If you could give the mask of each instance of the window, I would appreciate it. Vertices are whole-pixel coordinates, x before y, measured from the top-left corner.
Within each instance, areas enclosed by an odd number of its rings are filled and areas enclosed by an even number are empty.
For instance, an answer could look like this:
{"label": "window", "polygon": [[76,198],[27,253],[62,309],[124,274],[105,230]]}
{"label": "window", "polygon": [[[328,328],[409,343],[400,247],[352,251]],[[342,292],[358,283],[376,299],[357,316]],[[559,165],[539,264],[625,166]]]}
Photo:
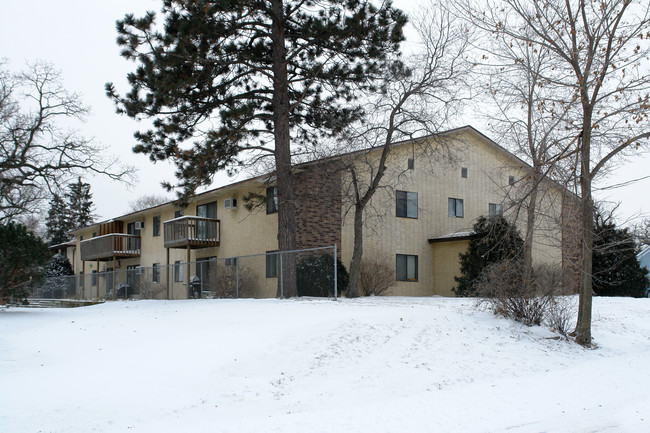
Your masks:
{"label": "window", "polygon": [[416,192],[396,191],[396,217],[414,218],[418,218],[418,195]]}
{"label": "window", "polygon": [[152,282],[155,283],[159,283],[160,281],[160,264],[158,263],[154,263],[152,267]]}
{"label": "window", "polygon": [[93,232],[92,236],[93,238],[97,236],[97,233],[95,232]]}
{"label": "window", "polygon": [[464,217],[464,208],[463,199],[453,198],[448,198],[448,214],[449,216],[461,218]]}
{"label": "window", "polygon": [[500,204],[489,203],[489,215],[490,217],[503,214],[502,213],[502,205]]}
{"label": "window", "polygon": [[278,205],[277,186],[273,186],[266,189],[266,206],[267,214],[275,213],[278,212]]}
{"label": "window", "polygon": [[236,267],[237,265],[237,257],[234,257],[230,258],[226,258],[225,261],[225,266],[228,267]]}
{"label": "window", "polygon": [[466,167],[462,167],[461,170],[461,177],[463,178],[467,178],[468,176],[468,169]]}
{"label": "window", "polygon": [[127,234],[133,235],[140,236],[140,234],[141,230],[136,228],[136,224],[135,222],[131,222],[127,224]]}
{"label": "window", "polygon": [[174,216],[174,218],[178,218],[183,216],[184,214],[184,210],[182,209],[178,210],[176,210]]}
{"label": "window", "polygon": [[396,276],[398,281],[418,281],[418,255],[412,255],[396,254]]}
{"label": "window", "polygon": [[183,280],[183,262],[181,261],[175,261],[174,264],[174,281],[177,282],[182,282]]}
{"label": "window", "polygon": [[155,237],[160,236],[160,230],[161,216],[157,215],[153,217],[152,231],[153,229],[152,235]]}
{"label": "window", "polygon": [[279,254],[277,254],[277,251],[267,251],[266,256],[266,278],[278,277],[278,270]]}
{"label": "window", "polygon": [[515,177],[513,176],[509,176],[509,185],[511,185],[511,186],[515,184]]}
{"label": "window", "polygon": [[91,285],[93,286],[97,286],[97,270],[92,270],[91,277]]}
{"label": "window", "polygon": [[196,208],[197,216],[212,219],[216,219],[217,215],[217,202],[216,201],[205,204],[199,205]]}
{"label": "window", "polygon": [[414,170],[414,158],[408,158],[407,167],[410,170]]}

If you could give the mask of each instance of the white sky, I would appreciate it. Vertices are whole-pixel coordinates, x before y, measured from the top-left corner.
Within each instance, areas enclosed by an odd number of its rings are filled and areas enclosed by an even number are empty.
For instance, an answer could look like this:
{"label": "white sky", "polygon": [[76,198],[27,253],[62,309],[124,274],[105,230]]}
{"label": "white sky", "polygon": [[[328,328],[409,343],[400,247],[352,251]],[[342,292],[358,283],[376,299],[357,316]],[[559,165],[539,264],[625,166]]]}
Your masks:
{"label": "white sky", "polygon": [[[0,40],[2,44],[0,56],[8,59],[10,68],[16,70],[23,68],[26,61],[46,60],[62,71],[64,84],[68,90],[82,93],[85,104],[92,107],[92,116],[79,128],[83,136],[95,138],[98,143],[106,145],[125,162],[137,167],[139,180],[134,188],[128,189],[122,184],[97,177],[85,179],[91,184],[97,214],[104,219],[126,213],[128,202],[146,194],[166,195],[159,183],[166,180],[174,181],[173,168],[169,163],[152,164],[146,155],[132,154],[131,149],[135,143],[133,132],[141,126],[129,118],[117,115],[112,102],[105,96],[104,83],[114,82],[121,94],[128,90],[125,75],[134,69],[134,64],[126,62],[120,55],[116,43],[115,21],[130,12],[140,17],[147,10],[160,11],[161,0],[113,0],[109,2],[97,2],[85,0],[21,1],[0,0]],[[650,177],[627,187],[596,193],[597,198],[621,203],[618,213],[619,222],[650,213]],[[622,183],[650,174],[650,155],[646,153],[624,164],[599,186]],[[470,124],[490,136],[479,116],[468,111],[460,124]],[[395,0],[394,5],[407,11],[417,4],[414,0]],[[218,176],[215,186],[226,184],[241,179],[231,179],[224,174]]]}

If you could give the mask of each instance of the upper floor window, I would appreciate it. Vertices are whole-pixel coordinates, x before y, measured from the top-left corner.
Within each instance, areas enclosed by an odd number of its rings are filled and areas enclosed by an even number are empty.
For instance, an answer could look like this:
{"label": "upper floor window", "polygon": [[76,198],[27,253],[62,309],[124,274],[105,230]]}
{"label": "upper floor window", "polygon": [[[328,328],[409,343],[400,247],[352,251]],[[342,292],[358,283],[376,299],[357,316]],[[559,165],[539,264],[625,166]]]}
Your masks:
{"label": "upper floor window", "polygon": [[511,185],[511,186],[515,184],[515,176],[509,176],[509,185]]}
{"label": "upper floor window", "polygon": [[212,219],[216,219],[217,215],[217,202],[216,201],[205,204],[199,205],[196,208],[197,216]]}
{"label": "upper floor window", "polygon": [[407,167],[410,170],[414,170],[414,158],[408,158]]}
{"label": "upper floor window", "polygon": [[502,206],[501,204],[489,203],[489,215],[490,217],[498,215],[501,215],[503,212]]}
{"label": "upper floor window", "polygon": [[399,189],[396,193],[396,217],[414,218],[418,218],[418,194],[415,192],[399,191]]}
{"label": "upper floor window", "polygon": [[153,237],[160,236],[160,232],[161,216],[157,215],[153,217],[152,230],[153,230],[152,235],[155,236]]}
{"label": "upper floor window", "polygon": [[174,216],[174,218],[178,218],[183,216],[184,214],[184,210],[182,209],[178,210],[176,210]]}
{"label": "upper floor window", "polygon": [[275,186],[266,188],[266,213],[269,214],[278,212],[278,195],[277,186]]}
{"label": "upper floor window", "polygon": [[464,217],[464,206],[463,199],[453,198],[448,198],[448,215],[452,217],[457,217],[461,218]]}
{"label": "upper floor window", "polygon": [[468,169],[466,167],[462,167],[461,170],[461,177],[463,178],[467,178],[468,176]]}

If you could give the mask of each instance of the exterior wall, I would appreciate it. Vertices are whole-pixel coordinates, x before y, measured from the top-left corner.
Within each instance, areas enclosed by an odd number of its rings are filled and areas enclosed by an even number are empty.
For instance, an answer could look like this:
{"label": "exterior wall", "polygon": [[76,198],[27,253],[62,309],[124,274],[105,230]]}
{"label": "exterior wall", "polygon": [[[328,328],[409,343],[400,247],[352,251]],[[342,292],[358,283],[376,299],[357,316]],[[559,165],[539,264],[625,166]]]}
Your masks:
{"label": "exterior wall", "polygon": [[[429,145],[403,145],[393,149],[387,165],[387,173],[382,183],[389,187],[377,191],[365,216],[364,241],[364,258],[379,257],[394,265],[396,254],[418,255],[418,282],[397,282],[390,294],[413,296],[452,295],[453,278],[458,272],[458,253],[463,244],[453,242],[448,245],[430,245],[427,240],[453,233],[470,231],[478,216],[489,214],[489,203],[505,204],[506,197],[515,195],[509,181],[510,175],[520,180],[525,174],[523,164],[518,164],[502,150],[490,145],[482,138],[476,134],[465,131]],[[560,263],[560,252],[559,231],[551,229],[557,226],[557,217],[550,215],[537,223],[547,229],[536,236],[533,248],[534,263]],[[395,190],[418,192],[418,219],[396,217]],[[349,265],[352,256],[353,242],[353,213],[344,216],[342,250],[344,264]],[[464,214],[462,218],[448,216],[448,198],[463,199]],[[548,193],[546,200],[550,203],[557,202],[557,193]],[[408,158],[414,158],[414,170],[407,170]],[[431,158],[431,154],[438,155],[448,154],[451,159]],[[467,178],[462,178],[462,167],[467,168]],[[343,179],[344,188],[350,181],[349,176]],[[554,210],[549,206],[549,213],[558,212],[556,205]],[[379,152],[369,157],[378,160]],[[525,219],[519,218],[519,223],[525,223]]]}
{"label": "exterior wall", "polygon": [[436,290],[436,294],[442,296],[455,296],[453,289],[456,285],[454,277],[460,274],[460,269],[459,254],[466,251],[469,244],[469,240],[455,241],[443,242],[431,244],[431,264],[433,276],[433,286]]}
{"label": "exterior wall", "polygon": [[341,164],[333,163],[319,164],[310,166],[296,174],[295,179],[296,215],[296,249],[315,248],[337,244],[341,246],[341,226],[342,222],[341,205]]}
{"label": "exterior wall", "polygon": [[567,193],[563,196],[562,219],[562,253],[563,285],[564,291],[569,294],[578,292],[580,285],[580,276],[582,252],[582,237],[581,214],[580,202],[578,198]]}
{"label": "exterior wall", "polygon": [[[472,130],[461,130],[425,145],[416,142],[394,146],[388,162],[382,188],[376,193],[367,209],[364,227],[364,257],[382,260],[395,267],[396,254],[418,255],[418,281],[398,281],[388,293],[394,295],[425,296],[436,295],[453,296],[454,276],[459,273],[458,254],[466,248],[467,240],[430,244],[428,240],[453,233],[470,231],[477,217],[489,214],[489,203],[505,204],[507,197],[516,195],[508,177],[525,178],[525,165]],[[184,209],[184,216],[196,215],[196,206],[217,201],[217,217],[220,221],[220,247],[189,250],[189,263],[204,258],[240,257],[239,266],[247,268],[251,275],[251,295],[255,297],[276,297],[277,278],[265,278],[266,261],[264,256],[242,257],[278,250],[277,213],[267,214],[265,206],[258,206],[249,211],[244,205],[244,197],[251,193],[264,197],[267,184],[263,180],[253,179],[201,194]],[[353,211],[349,197],[350,178],[339,163],[329,161],[300,166],[296,172],[297,248],[306,248],[327,246],[337,243],[342,262],[349,267],[353,245]],[[188,263],[188,249],[169,249],[169,262],[164,244],[164,222],[173,219],[176,208],[169,203],[120,217],[125,233],[130,222],[144,221],[144,228],[141,232],[141,257],[116,260],[115,267],[122,272],[129,266],[151,267],[155,263],[163,266],[180,261]],[[533,250],[534,263],[558,263],[562,260],[559,224],[562,199],[556,187],[549,187],[541,199],[546,214],[539,219]],[[194,265],[184,265],[182,282],[173,282],[173,270],[161,270],[161,282],[165,287],[164,296],[179,299],[188,298],[187,277],[198,273]],[[113,262],[86,262],[83,267],[80,258],[79,236],[89,239],[100,230],[96,224],[76,232],[78,238],[75,259],[75,273],[85,272],[88,287],[92,270],[104,271],[113,266]],[[418,218],[396,217],[395,190],[418,193]],[[463,199],[464,217],[448,217],[448,198]],[[96,286],[89,288],[85,293],[101,297],[105,292],[105,282],[100,280]],[[361,181],[369,179],[362,160],[354,159]],[[161,219],[160,236],[153,237],[153,218],[158,214]],[[224,209],[225,198],[237,198],[237,209]],[[380,156],[376,151],[368,156],[372,166]],[[408,158],[414,158],[414,169],[407,169]],[[467,177],[462,176],[462,168],[467,168]],[[357,154],[345,158],[358,158]],[[166,286],[169,277],[169,294]]]}
{"label": "exterior wall", "polygon": [[[184,209],[184,215],[196,215],[196,206],[217,200],[217,217],[220,221],[220,246],[216,247],[190,250],[190,263],[198,259],[215,257],[220,258],[258,254],[278,249],[277,236],[277,214],[266,214],[264,207],[248,211],[243,205],[243,198],[248,192],[265,193],[265,185],[261,183],[249,182],[237,188],[223,189],[202,195]],[[155,263],[163,266],[167,265],[167,251],[164,247],[164,222],[173,219],[176,208],[172,203],[122,217],[124,234],[129,222],[144,221],[144,228],[141,232],[141,256],[137,258],[122,259],[116,260],[116,269],[123,272],[129,266],[151,267]],[[275,297],[277,289],[277,278],[265,278],[265,256],[240,260],[240,265],[256,270],[256,274],[251,277],[254,289],[250,294],[255,297]],[[169,296],[175,299],[184,299],[188,298],[187,279],[188,266],[184,265],[182,282],[174,282],[173,267],[167,273],[161,269],[161,283],[165,286],[169,277],[170,287]],[[187,249],[169,249],[169,264],[173,265],[177,260],[187,264]],[[79,235],[83,235],[85,240],[92,238],[93,231],[98,233],[97,224],[77,232],[77,244],[79,245]],[[161,216],[160,236],[153,237],[153,218],[156,214]],[[238,208],[230,210],[225,208],[224,203],[225,198],[238,198]],[[96,262],[86,262],[83,270],[87,277],[97,268]],[[114,266],[112,261],[99,261],[99,268],[102,272]],[[82,267],[81,258],[77,257],[74,272],[78,274]],[[198,274],[193,263],[189,268],[189,276]],[[105,289],[100,281],[99,297],[105,295]],[[92,287],[92,297],[96,296],[98,288]],[[88,287],[85,292],[89,293]]]}

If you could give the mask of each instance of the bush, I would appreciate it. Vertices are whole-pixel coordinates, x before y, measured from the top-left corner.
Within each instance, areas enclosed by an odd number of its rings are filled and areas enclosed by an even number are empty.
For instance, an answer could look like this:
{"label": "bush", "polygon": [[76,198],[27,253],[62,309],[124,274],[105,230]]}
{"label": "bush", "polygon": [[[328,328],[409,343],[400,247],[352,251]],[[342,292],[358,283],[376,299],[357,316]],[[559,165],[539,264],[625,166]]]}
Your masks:
{"label": "bush", "polygon": [[389,264],[386,260],[376,259],[374,260],[363,260],[360,265],[360,275],[359,279],[360,287],[363,296],[369,296],[374,295],[376,296],[383,295],[388,289],[396,284],[395,272],[394,267]]}
{"label": "bush", "polygon": [[56,277],[73,275],[73,271],[72,266],[68,258],[60,254],[55,254],[50,260],[47,267],[46,274],[47,277]]}
{"label": "bush", "polygon": [[[333,270],[334,260],[333,256],[326,254],[320,255],[312,255],[300,260],[296,267],[298,291],[298,296],[307,296],[326,297],[334,295],[334,274]],[[346,268],[341,261],[337,258],[337,285],[339,294],[343,292],[347,287],[349,280],[349,275]]]}
{"label": "bush", "polygon": [[557,332],[566,338],[571,331],[572,326],[575,322],[575,317],[576,306],[573,298],[564,296],[555,297],[549,304],[546,312],[545,323],[553,331]]}
{"label": "bush", "polygon": [[[478,295],[482,297],[479,303],[488,305],[495,314],[515,320],[528,326],[541,325],[549,313],[550,309],[557,306],[556,294],[559,292],[561,279],[558,272],[550,267],[539,267],[533,270],[532,277],[529,284],[524,284],[524,275],[522,262],[518,260],[507,260],[488,265],[473,283],[473,288]],[[558,317],[553,317],[554,323],[560,320],[559,310],[555,310]],[[567,324],[563,324],[562,329],[566,329]]]}
{"label": "bush", "polygon": [[210,290],[214,290],[216,298],[238,298],[247,297],[251,291],[254,279],[252,273],[248,267],[240,265],[238,271],[235,266],[217,266],[215,282],[209,285]]}
{"label": "bush", "polygon": [[473,227],[474,235],[469,242],[468,251],[459,255],[461,276],[455,277],[457,285],[453,290],[457,296],[476,296],[474,282],[488,265],[506,260],[512,260],[522,255],[524,242],[516,229],[501,215],[497,215],[488,218],[483,216],[479,217]]}

